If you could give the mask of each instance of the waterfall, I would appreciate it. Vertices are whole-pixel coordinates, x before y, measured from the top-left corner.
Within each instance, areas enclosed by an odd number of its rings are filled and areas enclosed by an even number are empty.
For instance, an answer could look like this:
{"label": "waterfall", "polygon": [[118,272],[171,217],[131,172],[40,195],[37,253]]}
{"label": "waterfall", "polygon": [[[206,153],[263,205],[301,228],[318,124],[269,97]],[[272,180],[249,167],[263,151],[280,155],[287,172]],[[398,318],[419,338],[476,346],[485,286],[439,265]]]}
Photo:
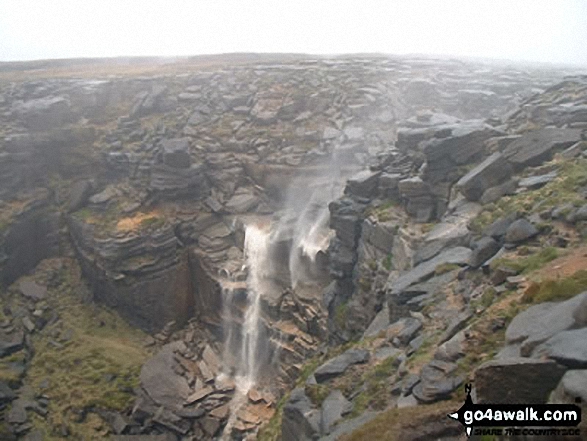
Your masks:
{"label": "waterfall", "polygon": [[254,225],[248,225],[245,231],[245,259],[248,271],[247,282],[247,302],[242,329],[242,335],[240,353],[240,363],[235,380],[238,388],[246,393],[256,382],[260,366],[260,362],[263,358],[260,353],[262,349],[260,345],[261,331],[261,298],[264,288],[264,280],[270,273],[269,247],[270,243],[269,234]]}

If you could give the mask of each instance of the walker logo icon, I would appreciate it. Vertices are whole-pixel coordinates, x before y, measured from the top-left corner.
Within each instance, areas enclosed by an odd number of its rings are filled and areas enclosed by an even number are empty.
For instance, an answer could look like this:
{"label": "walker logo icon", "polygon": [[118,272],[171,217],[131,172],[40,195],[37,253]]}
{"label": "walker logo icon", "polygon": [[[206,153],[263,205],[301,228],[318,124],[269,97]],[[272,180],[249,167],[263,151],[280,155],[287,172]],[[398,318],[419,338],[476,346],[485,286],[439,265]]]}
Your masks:
{"label": "walker logo icon", "polygon": [[[467,384],[465,388],[467,395],[465,402],[461,408],[448,416],[464,425],[468,438],[473,434],[478,435],[510,436],[515,435],[552,436],[580,436],[580,430],[576,427],[581,421],[581,408],[573,404],[474,404],[471,397],[471,385]],[[537,429],[529,429],[525,427],[540,427]],[[516,427],[502,429],[508,426]],[[569,427],[563,430],[559,427]]]}

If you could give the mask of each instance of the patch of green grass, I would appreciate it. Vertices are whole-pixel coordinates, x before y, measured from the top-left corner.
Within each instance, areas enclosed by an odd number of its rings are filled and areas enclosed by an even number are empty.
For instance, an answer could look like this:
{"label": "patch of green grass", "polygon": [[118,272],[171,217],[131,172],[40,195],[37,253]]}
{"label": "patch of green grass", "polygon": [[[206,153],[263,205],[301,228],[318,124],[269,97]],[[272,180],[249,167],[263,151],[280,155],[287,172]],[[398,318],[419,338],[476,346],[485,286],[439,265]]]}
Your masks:
{"label": "patch of green grass", "polygon": [[521,193],[516,195],[503,197],[495,203],[486,205],[480,215],[470,223],[469,227],[475,232],[479,233],[497,219],[513,213],[524,215],[567,204],[578,206],[584,205],[584,200],[578,190],[587,184],[587,159],[578,159],[559,162],[558,177],[553,181],[538,189]]}
{"label": "patch of green grass", "polygon": [[338,440],[342,441],[401,441],[403,435],[402,428],[409,428],[417,433],[418,427],[425,423],[431,423],[444,420],[447,414],[462,405],[462,402],[454,400],[431,404],[433,405],[424,405],[399,409],[392,409],[384,412],[369,422],[357,429],[349,435],[345,435]]}
{"label": "patch of green grass", "polygon": [[296,382],[296,385],[299,386],[305,383],[312,373],[320,366],[323,361],[321,357],[313,357],[303,365],[302,370],[301,368],[300,374]]}
{"label": "patch of green grass", "polygon": [[547,247],[538,252],[527,257],[514,260],[510,259],[502,258],[494,260],[491,264],[491,268],[505,267],[510,268],[519,273],[523,274],[538,270],[548,263],[559,257],[559,249],[552,247]]}
{"label": "patch of green grass", "polygon": [[539,303],[551,301],[562,301],[571,298],[587,289],[587,270],[580,270],[571,276],[566,278],[536,282],[532,282],[525,291],[522,300],[526,303]]}
{"label": "patch of green grass", "polygon": [[345,328],[348,311],[348,305],[346,302],[340,304],[335,308],[334,321],[336,324],[340,329],[344,329]]}
{"label": "patch of green grass", "polygon": [[383,410],[388,404],[391,394],[390,390],[391,386],[391,378],[394,374],[397,368],[396,356],[392,356],[385,359],[364,373],[359,384],[365,389],[353,400],[353,409],[349,417],[355,417],[363,413],[369,407],[378,410]]}
{"label": "patch of green grass", "polygon": [[257,441],[277,441],[281,439],[281,430],[283,415],[283,408],[286,402],[289,400],[290,394],[288,393],[281,398],[277,404],[276,411],[272,417],[267,424],[260,429],[257,435]]}
{"label": "patch of green grass", "polygon": [[392,256],[393,255],[389,254],[383,260],[382,264],[384,268],[388,271],[391,271],[392,269]]}
{"label": "patch of green grass", "polygon": [[[138,386],[140,369],[148,355],[142,344],[145,338],[145,334],[127,324],[115,313],[103,307],[82,302],[75,294],[81,289],[79,275],[73,275],[69,269],[64,272],[63,283],[58,287],[50,290],[49,302],[52,309],[59,315],[60,320],[47,326],[32,337],[35,354],[31,361],[26,380],[35,390],[40,391],[50,397],[49,414],[46,420],[35,421],[47,435],[58,432],[63,423],[67,426],[74,437],[82,435],[87,439],[102,439],[100,434],[85,423],[75,423],[74,410],[91,409],[126,410],[134,401],[133,388]],[[89,419],[95,427],[103,426],[96,414]],[[69,339],[58,342],[62,335],[67,335]],[[61,346],[55,344],[56,340]]]}
{"label": "patch of green grass", "polygon": [[330,392],[330,388],[326,385],[322,384],[314,384],[310,385],[305,385],[305,392],[308,397],[316,407],[320,407]]}
{"label": "patch of green grass", "polygon": [[456,264],[450,263],[445,263],[438,265],[435,269],[435,274],[436,276],[444,274],[457,269],[460,269],[460,266]]}
{"label": "patch of green grass", "polygon": [[154,216],[153,217],[149,217],[144,219],[140,222],[140,225],[142,229],[148,229],[153,230],[157,229],[161,227],[165,224],[165,220],[166,219]]}

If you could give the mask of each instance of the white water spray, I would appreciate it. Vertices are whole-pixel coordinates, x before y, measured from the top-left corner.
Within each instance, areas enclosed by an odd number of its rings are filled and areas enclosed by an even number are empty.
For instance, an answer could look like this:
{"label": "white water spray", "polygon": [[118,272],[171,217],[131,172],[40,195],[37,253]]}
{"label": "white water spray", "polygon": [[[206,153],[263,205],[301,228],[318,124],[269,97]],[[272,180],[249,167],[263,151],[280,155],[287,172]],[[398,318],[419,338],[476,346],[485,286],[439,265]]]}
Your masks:
{"label": "white water spray", "polygon": [[248,225],[245,232],[245,257],[248,270],[247,282],[248,302],[244,316],[244,321],[242,327],[242,341],[240,350],[241,354],[240,358],[241,362],[236,378],[236,385],[244,394],[256,383],[262,358],[260,354],[261,320],[261,297],[264,290],[264,279],[270,275],[271,263],[269,257],[269,248],[270,242],[268,233],[253,225]]}

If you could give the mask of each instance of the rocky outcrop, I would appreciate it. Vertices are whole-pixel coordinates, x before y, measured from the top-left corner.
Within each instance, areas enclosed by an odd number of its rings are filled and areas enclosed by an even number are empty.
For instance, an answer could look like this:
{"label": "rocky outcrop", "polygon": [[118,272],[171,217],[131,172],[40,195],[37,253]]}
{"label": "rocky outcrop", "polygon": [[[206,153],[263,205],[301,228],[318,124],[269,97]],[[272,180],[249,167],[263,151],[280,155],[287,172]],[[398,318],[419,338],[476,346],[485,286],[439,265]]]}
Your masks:
{"label": "rocky outcrop", "polygon": [[180,248],[172,227],[168,225],[149,231],[104,236],[95,226],[85,223],[74,216],[70,216],[68,222],[72,238],[85,275],[93,289],[94,297],[117,310],[132,323],[148,331],[156,331],[172,320],[184,324],[193,313],[193,297],[187,251]]}

